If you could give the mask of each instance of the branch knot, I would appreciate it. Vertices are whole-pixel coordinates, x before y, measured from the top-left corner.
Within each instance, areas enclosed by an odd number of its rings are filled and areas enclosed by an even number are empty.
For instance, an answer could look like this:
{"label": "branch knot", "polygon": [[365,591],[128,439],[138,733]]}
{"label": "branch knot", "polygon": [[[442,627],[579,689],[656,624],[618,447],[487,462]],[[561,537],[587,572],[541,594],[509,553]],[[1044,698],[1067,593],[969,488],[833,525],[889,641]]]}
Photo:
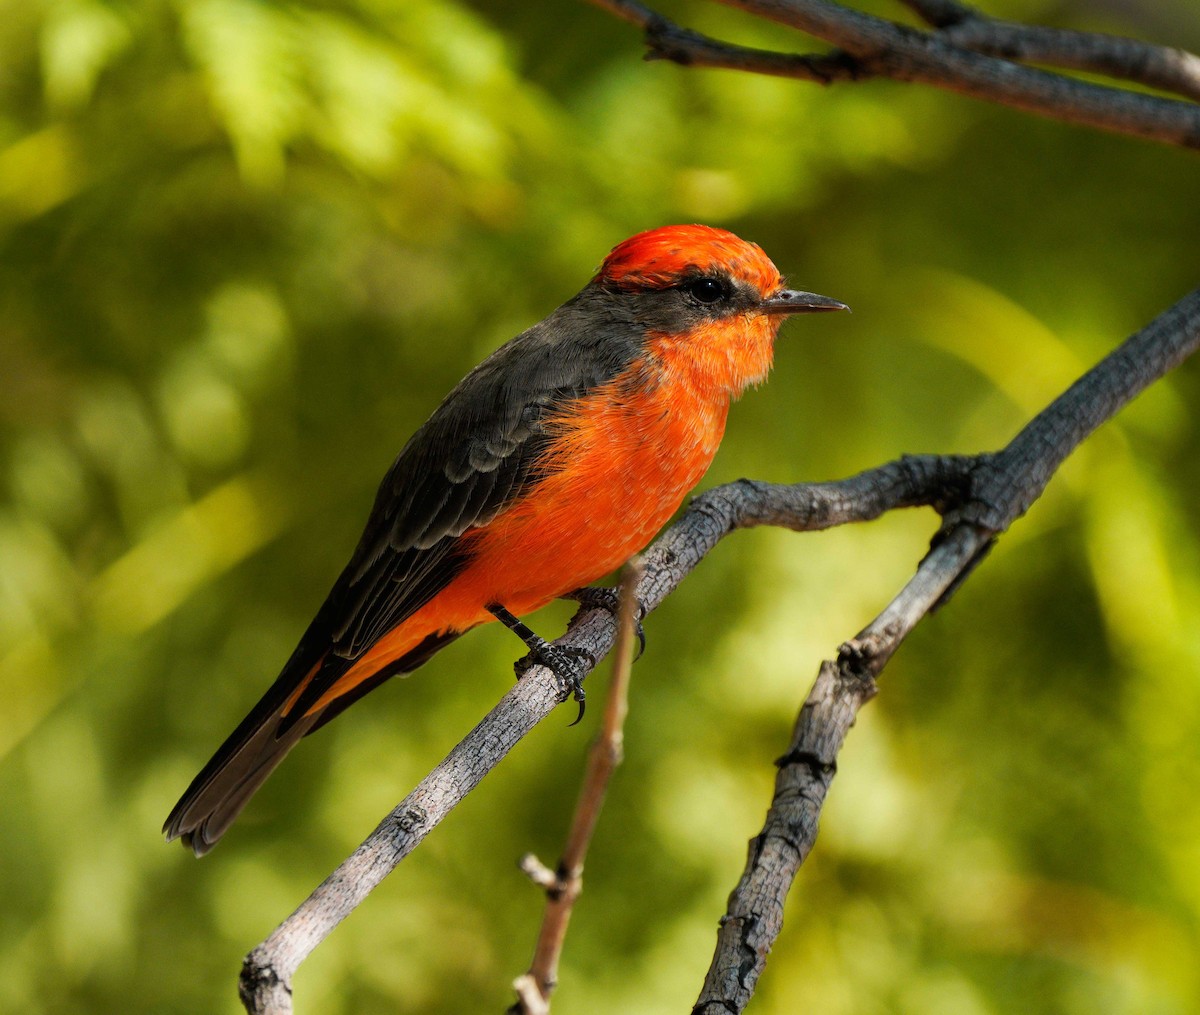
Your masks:
{"label": "branch knot", "polygon": [[795,747],[775,760],[774,765],[780,769],[791,766],[801,766],[808,770],[813,779],[826,783],[831,782],[837,770],[836,760],[826,761],[813,752],[799,747]]}

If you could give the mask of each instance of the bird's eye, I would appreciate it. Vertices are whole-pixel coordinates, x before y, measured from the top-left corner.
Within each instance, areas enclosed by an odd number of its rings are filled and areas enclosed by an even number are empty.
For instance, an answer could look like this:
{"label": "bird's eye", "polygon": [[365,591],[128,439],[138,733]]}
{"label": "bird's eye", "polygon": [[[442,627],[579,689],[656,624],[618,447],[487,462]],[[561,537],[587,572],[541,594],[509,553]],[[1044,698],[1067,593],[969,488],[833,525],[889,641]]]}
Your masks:
{"label": "bird's eye", "polygon": [[709,304],[717,302],[726,296],[726,288],[722,282],[713,278],[704,277],[695,279],[688,283],[686,287],[687,291],[701,303]]}

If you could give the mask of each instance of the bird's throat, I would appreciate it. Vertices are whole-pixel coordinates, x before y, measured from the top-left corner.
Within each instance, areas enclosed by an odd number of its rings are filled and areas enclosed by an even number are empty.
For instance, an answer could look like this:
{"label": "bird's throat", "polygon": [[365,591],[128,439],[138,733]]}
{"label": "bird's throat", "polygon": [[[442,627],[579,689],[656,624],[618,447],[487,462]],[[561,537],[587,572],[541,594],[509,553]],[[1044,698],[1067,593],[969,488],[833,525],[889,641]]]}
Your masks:
{"label": "bird's throat", "polygon": [[746,388],[764,382],[771,368],[778,322],[765,314],[716,321],[683,335],[658,334],[649,336],[647,342],[647,359],[654,367],[658,382],[671,387],[688,388],[692,397],[727,401],[739,397]]}

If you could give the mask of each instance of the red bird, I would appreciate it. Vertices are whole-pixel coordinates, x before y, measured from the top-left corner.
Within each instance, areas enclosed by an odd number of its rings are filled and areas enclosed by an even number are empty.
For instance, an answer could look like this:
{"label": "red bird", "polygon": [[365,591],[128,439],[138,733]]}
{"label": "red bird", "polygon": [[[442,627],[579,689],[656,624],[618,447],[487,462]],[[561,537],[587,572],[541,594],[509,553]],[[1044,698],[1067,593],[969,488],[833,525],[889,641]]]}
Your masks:
{"label": "red bird", "polygon": [[564,659],[515,619],[616,569],[649,542],[707,470],[722,438],[730,402],[769,373],[777,330],[788,315],[844,309],[846,305],[823,296],[790,290],[762,249],[724,230],[690,224],[646,231],[618,244],[582,291],[539,323],[502,346],[462,380],[407,443],[383,480],[357,549],[275,682],[194,780],[164,824],[167,840],[180,838],[200,856],[213,847],[260,785],[295,744],[391,676],[413,671],[448,643],[479,624],[499,618],[524,637],[536,656],[561,672]]}

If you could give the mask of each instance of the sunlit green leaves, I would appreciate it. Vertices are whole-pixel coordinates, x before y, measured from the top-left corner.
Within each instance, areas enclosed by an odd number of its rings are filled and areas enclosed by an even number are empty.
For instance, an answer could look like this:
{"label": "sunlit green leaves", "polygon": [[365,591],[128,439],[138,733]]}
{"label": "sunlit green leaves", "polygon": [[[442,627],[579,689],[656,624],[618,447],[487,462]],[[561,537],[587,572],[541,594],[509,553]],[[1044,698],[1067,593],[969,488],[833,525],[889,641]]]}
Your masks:
{"label": "sunlit green leaves", "polygon": [[41,35],[42,70],[47,102],[53,107],[67,110],[83,105],[92,95],[100,74],[132,42],[132,33],[126,21],[127,13],[97,0],[58,0],[49,4]]}
{"label": "sunlit green leaves", "polygon": [[[513,124],[503,122],[525,104],[495,40],[463,14],[419,2],[403,13],[363,11],[358,15],[267,4],[254,0],[190,0],[179,4],[185,44],[204,75],[215,106],[233,140],[241,169],[254,184],[280,183],[287,150],[314,141],[351,167],[379,178],[397,169],[401,160],[423,149],[466,174],[485,177],[501,174],[511,152],[504,136]],[[516,108],[501,106],[506,93]]]}
{"label": "sunlit green leaves", "polygon": [[252,0],[191,0],[182,5],[183,37],[190,52],[206,78],[213,101],[233,139],[241,169],[252,182],[276,183],[284,171],[284,146],[300,132],[304,116],[303,71],[303,38],[298,23],[286,10]]}

